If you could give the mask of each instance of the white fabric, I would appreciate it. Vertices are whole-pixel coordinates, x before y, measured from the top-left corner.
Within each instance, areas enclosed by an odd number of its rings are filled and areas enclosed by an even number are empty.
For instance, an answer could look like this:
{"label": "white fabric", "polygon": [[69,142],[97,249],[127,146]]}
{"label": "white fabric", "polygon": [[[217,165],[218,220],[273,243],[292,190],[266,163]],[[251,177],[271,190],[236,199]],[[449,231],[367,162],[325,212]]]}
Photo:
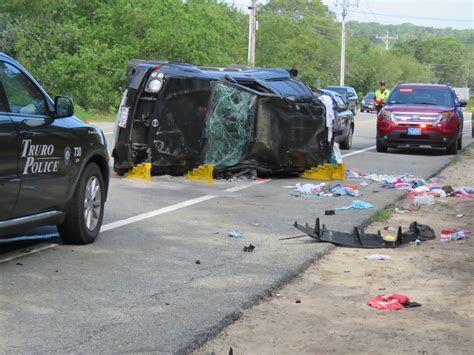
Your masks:
{"label": "white fabric", "polygon": [[331,97],[327,95],[322,95],[317,98],[324,104],[324,105],[326,109],[326,125],[328,128],[328,141],[331,141],[333,136],[333,122],[335,119],[334,113],[333,102]]}

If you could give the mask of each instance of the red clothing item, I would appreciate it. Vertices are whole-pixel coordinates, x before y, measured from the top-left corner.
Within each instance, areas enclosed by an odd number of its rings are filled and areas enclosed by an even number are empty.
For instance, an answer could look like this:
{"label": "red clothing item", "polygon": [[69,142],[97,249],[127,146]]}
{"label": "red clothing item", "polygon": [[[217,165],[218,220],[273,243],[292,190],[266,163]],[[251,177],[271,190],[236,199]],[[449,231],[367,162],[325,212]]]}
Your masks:
{"label": "red clothing item", "polygon": [[375,297],[368,300],[368,305],[375,308],[380,309],[384,309],[399,310],[404,308],[403,303],[409,302],[409,298],[407,296],[396,294],[394,294],[386,298],[379,295],[375,296]]}

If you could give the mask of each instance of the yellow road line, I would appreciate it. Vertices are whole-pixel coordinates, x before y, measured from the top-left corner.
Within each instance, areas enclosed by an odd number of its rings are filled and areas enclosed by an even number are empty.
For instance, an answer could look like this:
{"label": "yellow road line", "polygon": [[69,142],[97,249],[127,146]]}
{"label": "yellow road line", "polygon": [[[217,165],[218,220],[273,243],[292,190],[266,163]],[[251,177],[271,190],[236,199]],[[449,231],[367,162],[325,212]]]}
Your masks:
{"label": "yellow road line", "polygon": [[354,121],[356,125],[361,124],[374,124],[376,123],[376,119],[372,119],[374,120],[356,120]]}

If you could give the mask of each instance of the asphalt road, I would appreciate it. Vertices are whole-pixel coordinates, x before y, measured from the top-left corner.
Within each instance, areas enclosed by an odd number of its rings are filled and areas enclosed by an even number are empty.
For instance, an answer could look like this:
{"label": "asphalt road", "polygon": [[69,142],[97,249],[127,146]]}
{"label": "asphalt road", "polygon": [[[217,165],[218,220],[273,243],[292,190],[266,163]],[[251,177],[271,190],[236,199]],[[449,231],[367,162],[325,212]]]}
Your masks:
{"label": "asphalt road", "polygon": [[[227,182],[219,181],[211,185],[173,177],[154,177],[151,182],[122,178],[112,178],[102,232],[96,243],[86,246],[69,246],[61,244],[57,238],[37,241],[0,243],[0,352],[81,352],[107,353],[116,352],[185,352],[193,349],[236,317],[242,308],[251,306],[270,288],[278,286],[292,278],[313,261],[331,249],[330,245],[314,243],[307,237],[280,242],[280,238],[301,235],[291,226],[295,220],[312,223],[318,215],[329,228],[349,231],[354,225],[361,225],[379,209],[401,197],[403,192],[381,189],[376,184],[361,188],[363,195],[359,199],[373,203],[376,209],[337,212],[335,216],[324,216],[324,210],[349,205],[353,198],[303,198],[282,187],[308,181],[296,178],[278,178],[259,183],[245,181]],[[425,150],[392,151],[383,154],[375,152],[375,114],[357,114],[353,150],[343,152],[347,167],[367,172],[396,174],[409,173],[424,178],[434,174],[453,158],[442,153]],[[472,143],[470,114],[466,114],[464,145]],[[244,238],[230,238],[226,234],[231,228],[243,234]],[[54,232],[54,228],[31,231],[30,236]],[[257,247],[253,253],[243,253],[242,248],[250,243]],[[112,131],[112,124],[100,124],[109,139]]]}

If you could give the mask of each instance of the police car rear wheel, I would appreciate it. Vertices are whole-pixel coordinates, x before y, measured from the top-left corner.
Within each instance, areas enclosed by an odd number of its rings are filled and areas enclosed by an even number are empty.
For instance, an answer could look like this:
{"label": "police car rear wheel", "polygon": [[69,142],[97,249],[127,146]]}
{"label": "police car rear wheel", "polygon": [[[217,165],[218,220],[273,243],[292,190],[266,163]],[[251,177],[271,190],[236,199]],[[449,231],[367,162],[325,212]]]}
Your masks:
{"label": "police car rear wheel", "polygon": [[105,192],[103,178],[99,167],[94,163],[90,163],[84,170],[80,178],[66,216],[64,223],[58,227],[61,238],[65,243],[72,244],[88,244],[93,242],[97,237],[102,223],[104,208],[104,200]]}

